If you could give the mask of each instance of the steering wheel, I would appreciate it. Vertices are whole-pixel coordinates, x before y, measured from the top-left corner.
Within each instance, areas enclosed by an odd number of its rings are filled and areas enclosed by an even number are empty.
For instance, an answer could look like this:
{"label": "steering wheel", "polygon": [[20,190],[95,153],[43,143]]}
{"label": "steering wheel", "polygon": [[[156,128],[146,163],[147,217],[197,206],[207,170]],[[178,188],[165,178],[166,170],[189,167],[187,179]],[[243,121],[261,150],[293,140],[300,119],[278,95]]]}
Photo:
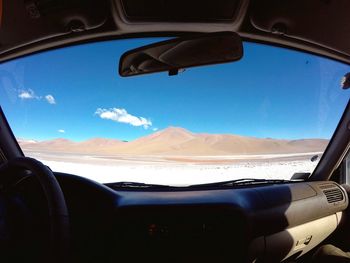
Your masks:
{"label": "steering wheel", "polygon": [[[60,186],[58,182],[50,169],[40,162],[32,158],[24,157],[18,157],[10,160],[0,167],[0,180],[4,180],[8,181],[14,178],[19,169],[24,170],[28,170],[32,172],[31,174],[35,176],[39,182],[47,201],[49,217],[50,237],[49,246],[50,250],[48,254],[50,258],[46,262],[67,262],[69,246],[69,216],[64,196]],[[9,177],[4,178],[5,174]]]}

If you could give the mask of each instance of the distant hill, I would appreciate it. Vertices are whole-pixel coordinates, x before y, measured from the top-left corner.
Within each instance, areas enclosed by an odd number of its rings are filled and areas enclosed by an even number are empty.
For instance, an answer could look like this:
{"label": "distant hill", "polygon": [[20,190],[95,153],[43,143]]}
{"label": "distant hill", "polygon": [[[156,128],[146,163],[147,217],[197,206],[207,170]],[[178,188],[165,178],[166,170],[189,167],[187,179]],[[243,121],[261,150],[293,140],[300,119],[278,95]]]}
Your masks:
{"label": "distant hill", "polygon": [[165,129],[129,142],[112,139],[96,138],[81,142],[75,142],[62,138],[40,142],[36,141],[19,139],[19,143],[24,150],[76,153],[107,154],[125,154],[148,155],[222,155],[253,154],[273,154],[292,153],[323,152],[328,143],[328,140],[322,139],[311,139],[289,140],[266,138],[258,138],[241,136],[229,134],[215,134],[193,133],[183,128],[177,127],[170,127]]}

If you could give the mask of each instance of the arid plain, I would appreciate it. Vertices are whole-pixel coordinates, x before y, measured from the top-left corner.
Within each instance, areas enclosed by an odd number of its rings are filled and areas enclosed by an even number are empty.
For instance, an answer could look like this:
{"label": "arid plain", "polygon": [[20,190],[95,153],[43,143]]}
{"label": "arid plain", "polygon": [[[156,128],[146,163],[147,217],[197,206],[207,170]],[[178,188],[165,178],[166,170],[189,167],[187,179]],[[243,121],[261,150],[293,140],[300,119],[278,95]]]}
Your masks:
{"label": "arid plain", "polygon": [[214,134],[194,133],[180,127],[170,127],[165,129],[129,142],[114,139],[96,138],[80,142],[76,142],[61,138],[45,141],[38,141],[18,139],[19,143],[27,156],[35,157],[50,166],[55,171],[75,173],[101,182],[132,181],[179,185],[202,183],[240,178],[278,178],[289,179],[295,172],[309,172],[313,170],[318,161],[311,162],[311,157],[315,155],[321,155],[328,144],[328,140],[320,139],[309,139],[291,140],[247,137],[229,134]]}

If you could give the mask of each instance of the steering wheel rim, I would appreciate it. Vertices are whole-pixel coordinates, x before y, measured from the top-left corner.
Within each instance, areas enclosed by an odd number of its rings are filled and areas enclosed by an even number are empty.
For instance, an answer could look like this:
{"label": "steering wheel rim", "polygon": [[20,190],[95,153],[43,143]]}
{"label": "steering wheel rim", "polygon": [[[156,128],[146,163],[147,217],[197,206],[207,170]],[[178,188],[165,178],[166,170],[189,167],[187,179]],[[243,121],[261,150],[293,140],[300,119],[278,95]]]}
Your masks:
{"label": "steering wheel rim", "polygon": [[27,157],[19,157],[10,160],[1,167],[1,170],[11,171],[10,172],[20,168],[28,170],[32,172],[38,180],[45,195],[48,207],[50,231],[50,252],[49,256],[51,257],[47,262],[66,262],[68,257],[69,245],[69,238],[70,234],[69,227],[69,214],[62,190],[58,182],[50,169],[39,161],[35,159]]}

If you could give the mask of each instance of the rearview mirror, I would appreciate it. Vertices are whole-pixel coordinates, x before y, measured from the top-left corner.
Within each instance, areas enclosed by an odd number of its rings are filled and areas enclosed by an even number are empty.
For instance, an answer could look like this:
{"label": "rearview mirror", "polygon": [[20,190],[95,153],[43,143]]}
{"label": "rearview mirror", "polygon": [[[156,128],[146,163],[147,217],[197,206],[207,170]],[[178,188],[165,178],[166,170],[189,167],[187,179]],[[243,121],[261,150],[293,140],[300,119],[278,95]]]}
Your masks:
{"label": "rearview mirror", "polygon": [[218,33],[211,33],[198,35],[194,37],[182,37],[161,42],[145,46],[128,51],[121,56],[119,64],[119,74],[124,77],[159,72],[168,71],[170,75],[176,75],[179,71],[187,68],[205,65],[224,63],[236,61],[241,59],[243,55],[243,49],[242,42],[238,34],[231,32],[220,32]]}

